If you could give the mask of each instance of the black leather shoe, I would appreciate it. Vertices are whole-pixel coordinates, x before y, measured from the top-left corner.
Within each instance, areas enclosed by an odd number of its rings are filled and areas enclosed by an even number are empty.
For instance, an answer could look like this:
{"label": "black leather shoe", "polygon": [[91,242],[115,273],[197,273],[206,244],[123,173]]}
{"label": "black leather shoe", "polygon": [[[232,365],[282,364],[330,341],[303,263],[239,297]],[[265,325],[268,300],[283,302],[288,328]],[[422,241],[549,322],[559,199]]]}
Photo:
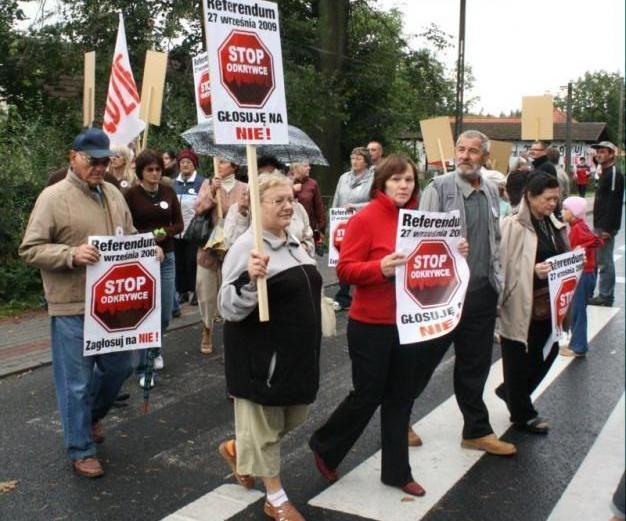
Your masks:
{"label": "black leather shoe", "polygon": [[524,423],[513,423],[514,429],[532,434],[539,434],[544,435],[549,432],[549,424],[547,420],[539,417],[536,417]]}

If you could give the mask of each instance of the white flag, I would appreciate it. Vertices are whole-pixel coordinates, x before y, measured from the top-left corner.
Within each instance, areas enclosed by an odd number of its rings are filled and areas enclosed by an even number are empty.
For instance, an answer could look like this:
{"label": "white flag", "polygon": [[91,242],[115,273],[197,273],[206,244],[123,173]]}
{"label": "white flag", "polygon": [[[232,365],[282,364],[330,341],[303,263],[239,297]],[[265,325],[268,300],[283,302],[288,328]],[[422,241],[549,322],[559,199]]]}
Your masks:
{"label": "white flag", "polygon": [[140,99],[130,66],[124,26],[123,17],[120,11],[118,32],[112,66],[104,116],[103,130],[107,133],[112,143],[127,145],[145,129],[145,123],[139,118],[140,104]]}

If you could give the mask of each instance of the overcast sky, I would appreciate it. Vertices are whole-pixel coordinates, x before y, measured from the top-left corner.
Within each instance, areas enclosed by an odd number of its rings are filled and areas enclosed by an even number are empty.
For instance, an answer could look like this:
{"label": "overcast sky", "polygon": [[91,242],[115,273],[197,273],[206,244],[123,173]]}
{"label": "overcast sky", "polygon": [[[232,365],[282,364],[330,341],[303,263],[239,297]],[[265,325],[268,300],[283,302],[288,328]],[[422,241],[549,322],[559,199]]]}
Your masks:
{"label": "overcast sky", "polygon": [[[521,108],[521,97],[527,95],[539,95],[549,92],[554,94],[570,80],[575,80],[587,71],[603,70],[624,74],[625,46],[624,19],[624,0],[526,0],[519,2],[511,0],[466,0],[466,26],[465,63],[471,65],[476,80],[472,94],[481,97],[475,109],[496,115]],[[404,14],[405,35],[417,34],[432,23],[454,36],[454,48],[440,58],[453,68],[456,61],[459,23],[460,0],[379,0],[378,5],[385,9],[396,7]]]}

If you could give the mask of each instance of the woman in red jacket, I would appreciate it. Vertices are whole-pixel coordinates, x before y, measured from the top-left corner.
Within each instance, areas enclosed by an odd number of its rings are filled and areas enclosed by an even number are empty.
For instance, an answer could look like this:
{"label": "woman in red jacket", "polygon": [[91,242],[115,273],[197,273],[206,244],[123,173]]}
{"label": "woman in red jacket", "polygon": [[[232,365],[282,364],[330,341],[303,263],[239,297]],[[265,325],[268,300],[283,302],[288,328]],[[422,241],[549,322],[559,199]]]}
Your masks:
{"label": "woman in red jacket", "polygon": [[331,482],[338,478],[336,469],[364,430],[377,408],[381,406],[382,458],[381,481],[388,485],[398,487],[407,494],[422,496],[426,492],[413,478],[409,464],[407,432],[413,400],[422,391],[440,359],[440,355],[416,344],[400,346],[396,322],[395,267],[407,261],[405,256],[395,251],[398,217],[400,208],[416,209],[418,188],[416,167],[410,160],[400,155],[390,155],[377,167],[370,194],[370,203],[350,219],[342,246],[337,271],[341,280],[356,287],[350,312],[347,332],[349,352],[352,363],[353,389],[337,408],[325,424],[313,434],[309,442],[318,469],[323,476]]}

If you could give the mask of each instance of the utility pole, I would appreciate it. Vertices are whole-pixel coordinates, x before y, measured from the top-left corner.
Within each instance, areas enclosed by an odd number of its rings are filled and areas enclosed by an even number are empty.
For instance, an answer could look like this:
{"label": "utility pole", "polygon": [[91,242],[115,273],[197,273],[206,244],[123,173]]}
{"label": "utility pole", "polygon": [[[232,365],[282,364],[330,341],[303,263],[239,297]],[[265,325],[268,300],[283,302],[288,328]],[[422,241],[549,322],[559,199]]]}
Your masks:
{"label": "utility pole", "polygon": [[618,159],[620,162],[622,158],[621,154],[624,149],[624,86],[624,78],[620,78],[620,92],[619,105],[618,128]]}
{"label": "utility pole", "polygon": [[457,72],[457,76],[455,108],[456,112],[455,117],[455,140],[462,131],[464,102],[464,66],[465,44],[465,24],[466,0],[460,0],[460,11],[459,34]]}
{"label": "utility pole", "polygon": [[566,118],[566,137],[565,160],[565,170],[568,176],[571,174],[571,159],[572,137],[572,95],[573,85],[571,81],[567,85],[567,95]]}

